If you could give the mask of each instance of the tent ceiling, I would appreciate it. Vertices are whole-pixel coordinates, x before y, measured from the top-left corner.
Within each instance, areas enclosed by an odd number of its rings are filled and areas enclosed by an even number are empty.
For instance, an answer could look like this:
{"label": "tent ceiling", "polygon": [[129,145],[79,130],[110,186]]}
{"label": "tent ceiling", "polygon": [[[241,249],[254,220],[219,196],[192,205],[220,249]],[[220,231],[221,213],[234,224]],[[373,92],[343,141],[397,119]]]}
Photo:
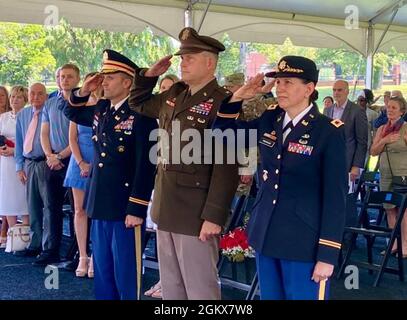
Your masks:
{"label": "tent ceiling", "polygon": [[[219,37],[226,31],[235,40],[240,41],[273,43],[280,44],[289,36],[295,45],[334,48],[346,46],[366,55],[366,33],[369,20],[383,12],[374,22],[374,40],[376,44],[391,18],[393,6],[400,4],[400,8],[378,51],[385,51],[394,46],[401,52],[407,52],[407,6],[403,6],[406,1],[396,0],[338,0],[332,1],[308,0],[213,0],[201,29],[201,33]],[[75,26],[89,28],[98,28],[113,31],[139,32],[149,25],[157,34],[166,34],[176,38],[180,30],[184,25],[184,11],[187,7],[189,1],[181,0],[128,0],[124,1],[112,0],[24,0],[16,1],[0,0],[0,20],[18,22],[43,24],[48,14],[44,12],[46,6],[54,5],[58,8],[60,17],[64,17]],[[346,5],[356,5],[359,11],[359,29],[347,30],[344,25],[346,16],[345,9]],[[193,1],[193,13],[194,26],[198,27],[208,1]]]}

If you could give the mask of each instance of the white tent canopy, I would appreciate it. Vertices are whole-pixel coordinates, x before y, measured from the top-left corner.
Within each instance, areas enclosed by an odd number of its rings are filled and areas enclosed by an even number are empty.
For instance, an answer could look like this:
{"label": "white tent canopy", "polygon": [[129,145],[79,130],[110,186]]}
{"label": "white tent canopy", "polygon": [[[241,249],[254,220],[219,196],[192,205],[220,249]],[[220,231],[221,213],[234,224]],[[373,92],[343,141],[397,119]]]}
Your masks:
{"label": "white tent canopy", "polygon": [[183,0],[128,0],[124,1],[110,0],[25,0],[15,1],[0,0],[0,20],[40,24],[56,22],[64,16],[73,26],[137,33],[149,25],[155,33],[169,35],[177,39],[179,31],[187,24],[199,29],[203,15],[205,16],[199,33],[219,37],[226,31],[234,41],[251,42],[282,44],[288,36],[295,45],[303,46],[337,48],[344,47],[351,48],[368,58],[368,72],[371,72],[373,55],[376,50],[386,52],[393,46],[400,52],[407,52],[407,0],[337,0],[333,1],[311,0],[207,0],[203,1]]}

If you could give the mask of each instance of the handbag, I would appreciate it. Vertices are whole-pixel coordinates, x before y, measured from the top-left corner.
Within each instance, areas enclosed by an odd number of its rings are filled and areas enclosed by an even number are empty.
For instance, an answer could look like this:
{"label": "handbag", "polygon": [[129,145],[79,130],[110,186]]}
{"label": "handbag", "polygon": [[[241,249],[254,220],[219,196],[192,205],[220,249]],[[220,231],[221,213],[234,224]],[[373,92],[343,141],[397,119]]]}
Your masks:
{"label": "handbag", "polygon": [[389,157],[389,154],[386,145],[386,151],[387,159],[389,164],[390,172],[392,176],[392,183],[393,191],[399,193],[407,193],[407,176],[394,176],[393,173]]}
{"label": "handbag", "polygon": [[7,242],[5,252],[23,251],[24,250],[29,246],[31,240],[30,227],[29,225],[19,224],[17,224],[9,228],[7,234]]}

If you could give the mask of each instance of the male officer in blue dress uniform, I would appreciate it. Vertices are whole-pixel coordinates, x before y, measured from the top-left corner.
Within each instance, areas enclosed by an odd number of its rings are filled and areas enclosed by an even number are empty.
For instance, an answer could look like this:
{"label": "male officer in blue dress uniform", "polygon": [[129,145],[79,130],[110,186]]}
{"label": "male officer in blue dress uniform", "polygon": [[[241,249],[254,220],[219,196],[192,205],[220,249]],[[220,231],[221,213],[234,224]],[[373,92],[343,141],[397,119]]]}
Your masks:
{"label": "male officer in blue dress uniform", "polygon": [[[92,219],[91,237],[92,241],[95,273],[95,294],[97,299],[136,299],[136,268],[134,227],[140,225],[144,228],[147,208],[153,187],[155,167],[148,157],[154,142],[149,140],[150,132],[157,128],[156,121],[142,116],[130,110],[128,103],[129,92],[137,66],[130,60],[114,50],[105,50],[103,67],[101,73],[89,78],[80,90],[74,90],[70,99],[70,105],[65,109],[65,113],[70,120],[85,126],[92,126],[95,152],[89,190],[86,196],[86,211]],[[85,106],[91,91],[101,84],[104,90],[104,99],[99,100],[95,106]]]}
{"label": "male officer in blue dress uniform", "polygon": [[[345,198],[347,190],[347,175],[344,130],[343,123],[339,120],[332,120],[321,114],[314,102],[317,98],[314,89],[318,79],[318,71],[314,62],[303,57],[288,56],[281,59],[276,72],[269,75],[276,78],[279,105],[270,105],[260,118],[250,122],[236,121],[241,107],[238,103],[222,104],[214,128],[244,129],[247,135],[250,129],[257,129],[257,139],[261,155],[261,185],[252,212],[247,231],[250,243],[256,251],[261,295],[261,299],[326,299],[329,279],[337,262],[340,250],[345,216]],[[289,88],[295,85],[309,93],[305,98],[299,97],[302,102],[301,106],[289,103],[297,93]],[[288,113],[297,107],[297,114],[292,119]],[[236,91],[235,96],[241,94]]]}

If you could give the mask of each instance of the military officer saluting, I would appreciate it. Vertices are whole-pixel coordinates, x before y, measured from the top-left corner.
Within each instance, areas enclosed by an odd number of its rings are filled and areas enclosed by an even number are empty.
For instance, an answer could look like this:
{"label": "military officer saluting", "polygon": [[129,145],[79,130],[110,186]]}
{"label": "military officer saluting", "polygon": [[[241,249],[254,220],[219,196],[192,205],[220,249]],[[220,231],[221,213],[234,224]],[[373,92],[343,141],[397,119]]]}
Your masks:
{"label": "military officer saluting", "polygon": [[[153,140],[149,143],[149,133],[157,127],[156,121],[142,116],[130,110],[128,103],[129,92],[137,66],[130,60],[114,50],[105,50],[102,72],[88,79],[79,90],[74,90],[70,98],[70,104],[64,112],[71,121],[93,128],[94,154],[94,167],[91,174],[90,185],[86,198],[86,211],[92,219],[91,237],[92,241],[95,273],[95,294],[97,299],[136,299],[135,225],[145,227],[144,221],[154,181],[154,165],[149,158],[149,153],[154,144]],[[85,106],[92,91],[101,84],[104,91],[104,99],[99,100],[95,106]]]}
{"label": "military officer saluting", "polygon": [[[188,163],[181,157],[183,148],[191,141],[174,140],[173,143],[163,145],[163,150],[169,152],[161,152],[154,192],[153,204],[151,213],[153,221],[157,224],[158,250],[163,299],[220,299],[220,290],[217,271],[219,235],[227,219],[231,201],[235,193],[238,179],[236,164],[214,164],[212,151],[200,149],[199,161]],[[221,103],[230,99],[233,93],[219,86],[214,75],[219,53],[226,48],[216,39],[199,35],[193,28],[184,28],[180,34],[181,47],[177,55],[181,55],[181,65],[182,81],[176,83],[166,92],[156,95],[151,94],[159,76],[167,71],[170,65],[171,56],[165,57],[149,68],[136,73],[129,102],[132,109],[150,117],[159,119],[160,127],[171,137],[176,136],[177,126],[181,134],[188,129],[196,129],[202,147],[204,139],[204,130],[211,127]]]}
{"label": "military officer saluting", "polygon": [[[316,85],[319,73],[314,62],[306,58],[297,56],[286,56],[280,60],[277,71],[266,75],[276,78],[275,82],[278,104],[270,105],[260,118],[249,122],[234,120],[238,117],[241,105],[235,103],[221,106],[214,128],[222,128],[243,129],[248,134],[248,129],[257,129],[258,144],[261,156],[261,185],[253,208],[248,227],[249,242],[255,249],[261,296],[262,299],[327,299],[328,279],[332,274],[340,251],[345,215],[345,198],[347,190],[347,175],[344,130],[343,122],[333,121],[320,113],[315,103],[317,99]],[[246,99],[258,92],[263,75],[258,75],[246,85],[236,92],[233,98]]]}

